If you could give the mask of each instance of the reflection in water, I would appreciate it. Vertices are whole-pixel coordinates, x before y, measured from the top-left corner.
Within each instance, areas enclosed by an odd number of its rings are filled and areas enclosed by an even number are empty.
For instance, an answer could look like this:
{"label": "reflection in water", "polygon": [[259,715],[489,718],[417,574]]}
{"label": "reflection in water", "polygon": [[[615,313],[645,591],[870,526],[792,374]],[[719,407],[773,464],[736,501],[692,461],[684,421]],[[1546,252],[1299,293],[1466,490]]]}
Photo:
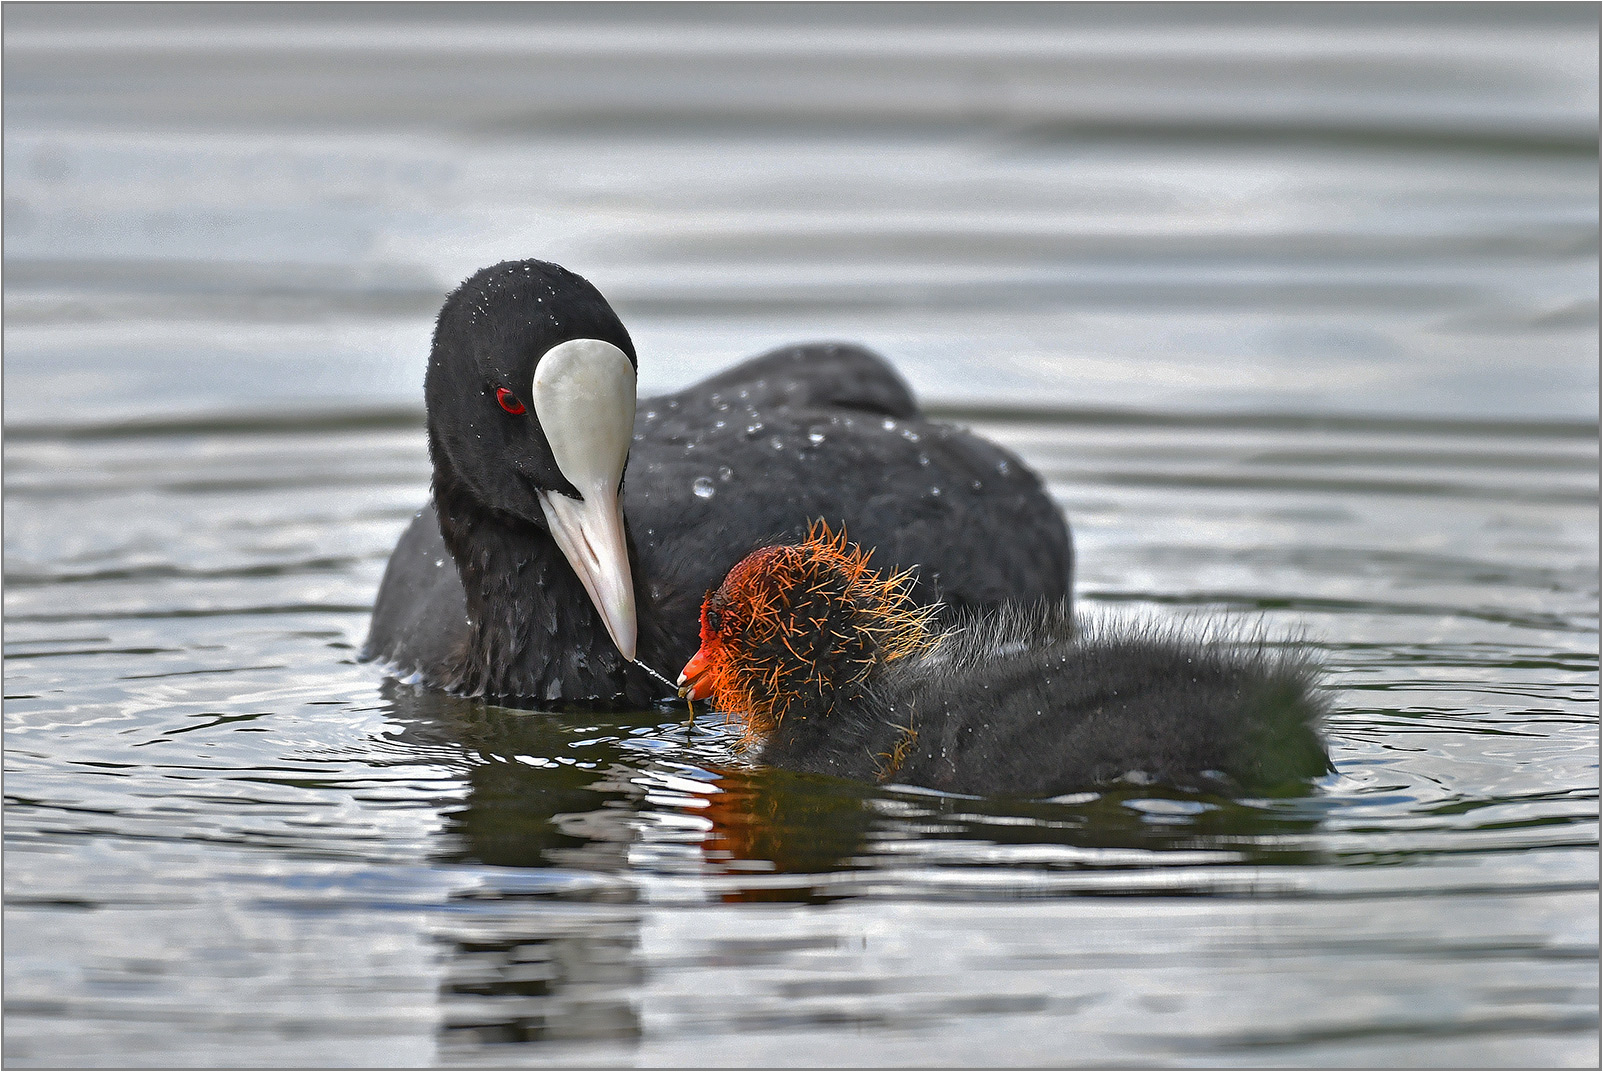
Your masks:
{"label": "reflection in water", "polygon": [[[836,903],[890,888],[897,901],[918,895],[920,873],[941,874],[921,895],[965,900],[1043,896],[1064,890],[1052,874],[1079,878],[1067,888],[1083,893],[1236,892],[1259,881],[1258,866],[1324,863],[1313,837],[1329,809],[1318,793],[1295,800],[1241,801],[1142,785],[1048,801],[963,798],[743,765],[736,751],[738,735],[715,715],[703,716],[688,738],[675,712],[566,716],[508,709],[388,684],[385,691],[400,740],[435,754],[452,750],[466,766],[467,794],[449,814],[441,861],[476,867],[481,884],[455,896],[433,935],[443,953],[439,1042],[444,1053],[490,1055],[511,1044],[633,1046],[645,1036],[641,1012],[648,970],[662,967],[644,947],[647,883],[655,906],[681,895],[689,904]],[[814,946],[786,939],[740,944],[710,936],[712,961],[726,969],[764,971],[774,955],[803,956]],[[997,1008],[1008,1013],[1045,1009],[1043,995],[1020,995]]]}
{"label": "reflection in water", "polygon": [[[1595,1066],[1598,1059],[1597,10],[1586,5],[780,7],[294,8],[20,5],[5,9],[5,575],[5,818],[5,1066],[872,1065]],[[833,335],[883,348],[924,398],[1028,459],[1072,518],[1087,609],[1250,612],[1323,643],[1340,696],[1329,734],[1339,777],[1294,800],[1236,801],[1134,788],[1052,802],[977,801],[751,770],[713,718],[686,740],[681,711],[551,717],[412,693],[351,662],[391,547],[426,495],[429,467],[419,401],[431,319],[452,282],[501,257],[534,254],[584,270],[616,301],[640,350],[643,393],[673,389],[769,345]]]}
{"label": "reflection in water", "polygon": [[523,881],[519,875],[452,898],[452,911],[434,935],[442,950],[440,1046],[446,1053],[523,1043],[626,1042],[641,1034],[632,990],[641,980],[640,915],[630,883],[540,882],[541,872],[620,873],[627,868],[634,804],[645,796],[630,779],[613,734],[593,743],[595,758],[574,758],[586,748],[570,716],[512,710],[387,682],[382,690],[401,729],[397,739],[436,749],[443,745],[455,748],[467,764],[468,792],[460,807],[448,812],[445,862],[466,862],[535,871]]}
{"label": "reflection in water", "polygon": [[724,901],[797,900],[813,902],[830,899],[826,888],[749,883],[742,885],[738,880],[765,873],[803,876],[848,871],[868,866],[863,854],[877,816],[868,805],[874,790],[840,780],[771,769],[737,770],[725,771],[716,781],[718,793],[711,798],[705,814],[711,825],[701,843],[702,856],[711,870],[736,879],[734,887],[722,886]]}
{"label": "reflection in water", "polygon": [[620,742],[633,730],[657,728],[627,721],[628,716],[592,714],[577,722],[573,715],[517,710],[447,695],[428,693],[387,680],[381,689],[402,729],[398,740],[455,748],[465,765],[468,792],[461,806],[445,811],[448,850],[439,857],[443,862],[470,861],[501,867],[574,867],[601,873],[620,872],[628,866],[627,847],[635,839],[627,817],[644,794],[622,762],[627,752]]}
{"label": "reflection in water", "polygon": [[618,876],[614,897],[635,874],[688,875],[702,880],[702,889],[725,901],[827,900],[844,892],[840,876],[895,868],[915,855],[957,868],[1008,863],[1100,870],[1208,862],[1263,865],[1307,865],[1325,860],[1311,837],[1331,809],[1316,784],[1304,798],[1245,800],[1160,786],[1128,785],[1051,800],[975,799],[906,787],[882,786],[746,765],[738,755],[737,734],[716,715],[703,716],[691,738],[662,712],[562,715],[508,709],[390,684],[385,687],[404,740],[437,748],[448,742],[463,758],[469,792],[448,816],[445,861]]}
{"label": "reflection in water", "polygon": [[[1276,483],[1194,489],[1190,472],[1251,473],[1254,458],[1370,441],[1374,430],[1343,425],[1324,431],[1050,423],[1039,417],[995,427],[1003,441],[1076,468],[1064,494],[1093,561],[1081,593],[1089,605],[1258,605],[1271,620],[1322,634],[1340,696],[1329,732],[1340,775],[1296,799],[1234,800],[1135,786],[1052,801],[975,800],[751,768],[716,715],[685,732],[682,709],[615,714],[514,711],[383,683],[330,638],[360,634],[375,577],[416,496],[363,531],[370,570],[329,589],[323,530],[348,507],[345,483],[260,502],[257,482],[284,467],[286,435],[188,438],[189,432],[89,440],[71,448],[91,476],[133,458],[210,490],[221,467],[252,490],[213,492],[188,512],[149,511],[139,534],[219,574],[177,589],[117,571],[77,582],[73,608],[46,584],[8,590],[8,846],[8,963],[38,1002],[7,1007],[41,1054],[123,1052],[128,1014],[85,1030],[104,985],[151,986],[137,956],[150,941],[127,918],[171,903],[159,933],[190,942],[161,983],[174,1011],[150,1013],[191,1026],[189,992],[220,990],[263,1036],[315,1013],[330,1033],[368,1031],[365,1011],[328,1004],[323,995],[386,995],[387,1016],[466,1061],[576,1054],[574,1063],[690,1063],[710,1036],[762,1065],[806,1035],[806,1054],[826,1054],[845,1023],[889,1037],[916,1029],[930,1055],[964,1040],[982,1060],[1040,1035],[995,1018],[1038,1015],[1093,1035],[1112,1019],[1095,1002],[1178,1001],[1182,1053],[1270,1037],[1288,1063],[1316,1063],[1328,1038],[1382,1037],[1422,992],[1467,1010],[1448,1026],[1490,1022],[1519,993],[1553,1054],[1588,1045],[1572,1022],[1596,994],[1579,976],[1595,952],[1596,741],[1595,522],[1595,440],[1573,433],[1400,432],[1399,458],[1462,456],[1473,494],[1331,492],[1313,463]],[[123,508],[53,469],[57,440],[8,441],[8,499],[26,490]],[[271,936],[244,952],[281,1004],[268,1012],[233,976],[238,938],[197,921],[243,917]],[[244,520],[223,530],[237,547],[192,522],[213,513],[273,511],[275,529]],[[1243,971],[1284,998],[1223,1009]],[[307,455],[352,454],[350,437],[334,433],[301,444]],[[36,558],[60,532],[7,529]],[[1515,474],[1526,490],[1555,492],[1541,509],[1504,495]],[[191,1035],[242,1050],[233,1020]],[[1110,1063],[1152,1053],[1122,1037],[1105,1041]],[[67,946],[95,973],[88,985],[58,969]],[[951,978],[972,997],[930,998],[930,981]],[[1408,999],[1366,1005],[1377,978]],[[267,531],[281,560],[251,569]],[[217,891],[197,908],[172,892]],[[92,567],[77,560],[49,566],[73,577]],[[846,1000],[839,979],[870,980]],[[372,442],[375,472],[393,448]],[[1325,1002],[1332,986],[1357,1004]]]}
{"label": "reflection in water", "polygon": [[446,948],[440,988],[442,1047],[454,1050],[511,1043],[633,1040],[642,1033],[631,990],[641,982],[640,915],[632,910],[574,912],[564,905],[521,904],[451,920],[437,937]]}

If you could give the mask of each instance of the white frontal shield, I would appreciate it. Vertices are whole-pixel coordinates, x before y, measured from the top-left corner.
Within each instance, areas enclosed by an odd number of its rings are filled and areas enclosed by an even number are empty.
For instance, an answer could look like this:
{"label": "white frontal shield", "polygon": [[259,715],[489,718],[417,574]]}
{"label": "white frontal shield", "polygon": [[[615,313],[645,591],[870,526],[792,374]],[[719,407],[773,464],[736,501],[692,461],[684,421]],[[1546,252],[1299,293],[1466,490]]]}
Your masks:
{"label": "white frontal shield", "polygon": [[560,343],[545,354],[536,367],[531,394],[534,412],[544,431],[557,467],[583,498],[579,501],[557,492],[541,492],[539,498],[553,538],[578,575],[620,652],[631,663],[636,657],[637,621],[621,504],[617,493],[630,448],[636,405],[636,375],[627,357],[618,347],[600,340],[584,339]]}

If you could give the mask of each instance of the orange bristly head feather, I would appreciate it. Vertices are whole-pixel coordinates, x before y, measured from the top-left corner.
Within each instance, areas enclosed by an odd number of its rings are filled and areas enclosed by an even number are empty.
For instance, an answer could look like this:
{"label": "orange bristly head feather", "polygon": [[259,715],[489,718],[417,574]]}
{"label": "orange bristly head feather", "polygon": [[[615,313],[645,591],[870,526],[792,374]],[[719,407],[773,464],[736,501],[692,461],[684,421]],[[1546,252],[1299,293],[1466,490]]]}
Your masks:
{"label": "orange bristly head feather", "polygon": [[742,716],[748,743],[767,737],[788,715],[822,714],[867,679],[876,666],[925,651],[937,640],[932,625],[939,606],[919,607],[911,600],[912,571],[883,576],[867,565],[871,553],[848,543],[844,529],[836,535],[823,521],[816,521],[802,544],[763,548],[742,559],[703,604],[701,625],[700,676],[705,676],[715,709]]}

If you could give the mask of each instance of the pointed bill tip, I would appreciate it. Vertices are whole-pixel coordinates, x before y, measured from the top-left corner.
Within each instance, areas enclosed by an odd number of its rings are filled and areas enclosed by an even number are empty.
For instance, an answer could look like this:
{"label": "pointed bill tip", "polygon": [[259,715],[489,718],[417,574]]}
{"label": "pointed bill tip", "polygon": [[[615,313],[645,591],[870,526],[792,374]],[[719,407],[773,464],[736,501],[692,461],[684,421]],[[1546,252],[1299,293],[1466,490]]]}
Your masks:
{"label": "pointed bill tip", "polygon": [[704,649],[700,649],[687,663],[678,678],[679,694],[682,699],[704,700],[709,698],[713,692],[711,676],[708,672],[708,659]]}
{"label": "pointed bill tip", "polygon": [[637,625],[632,604],[625,609],[602,614],[610,636],[621,654],[626,661],[632,663],[636,661],[637,653]]}
{"label": "pointed bill tip", "polygon": [[574,500],[558,493],[541,493],[540,500],[552,536],[581,581],[617,649],[627,662],[635,662],[637,651],[637,616],[621,506],[615,491],[603,486],[590,489],[585,500]]}

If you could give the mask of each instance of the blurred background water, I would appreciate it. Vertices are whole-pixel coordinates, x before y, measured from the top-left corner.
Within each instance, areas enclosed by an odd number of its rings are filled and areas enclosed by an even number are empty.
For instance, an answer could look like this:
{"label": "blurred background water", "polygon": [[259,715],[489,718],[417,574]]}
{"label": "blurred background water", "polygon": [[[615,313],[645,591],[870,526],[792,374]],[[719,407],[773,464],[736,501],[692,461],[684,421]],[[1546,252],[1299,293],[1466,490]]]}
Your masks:
{"label": "blurred background water", "polygon": [[[12,1065],[811,1064],[1596,1065],[1598,1050],[1598,11],[1595,5],[615,6],[7,6],[4,13],[5,1060]],[[399,687],[353,659],[389,548],[427,493],[420,389],[432,315],[455,281],[500,258],[555,259],[594,280],[635,334],[644,392],[678,386],[765,347],[804,338],[852,338],[886,352],[934,409],[1018,449],[1047,479],[1075,527],[1082,607],[1163,618],[1231,611],[1310,638],[1331,666],[1333,775],[1302,800],[1234,801],[1137,787],[1048,803],[978,801],[784,775],[746,765],[716,717],[689,739],[671,711],[573,717],[505,710]]]}

